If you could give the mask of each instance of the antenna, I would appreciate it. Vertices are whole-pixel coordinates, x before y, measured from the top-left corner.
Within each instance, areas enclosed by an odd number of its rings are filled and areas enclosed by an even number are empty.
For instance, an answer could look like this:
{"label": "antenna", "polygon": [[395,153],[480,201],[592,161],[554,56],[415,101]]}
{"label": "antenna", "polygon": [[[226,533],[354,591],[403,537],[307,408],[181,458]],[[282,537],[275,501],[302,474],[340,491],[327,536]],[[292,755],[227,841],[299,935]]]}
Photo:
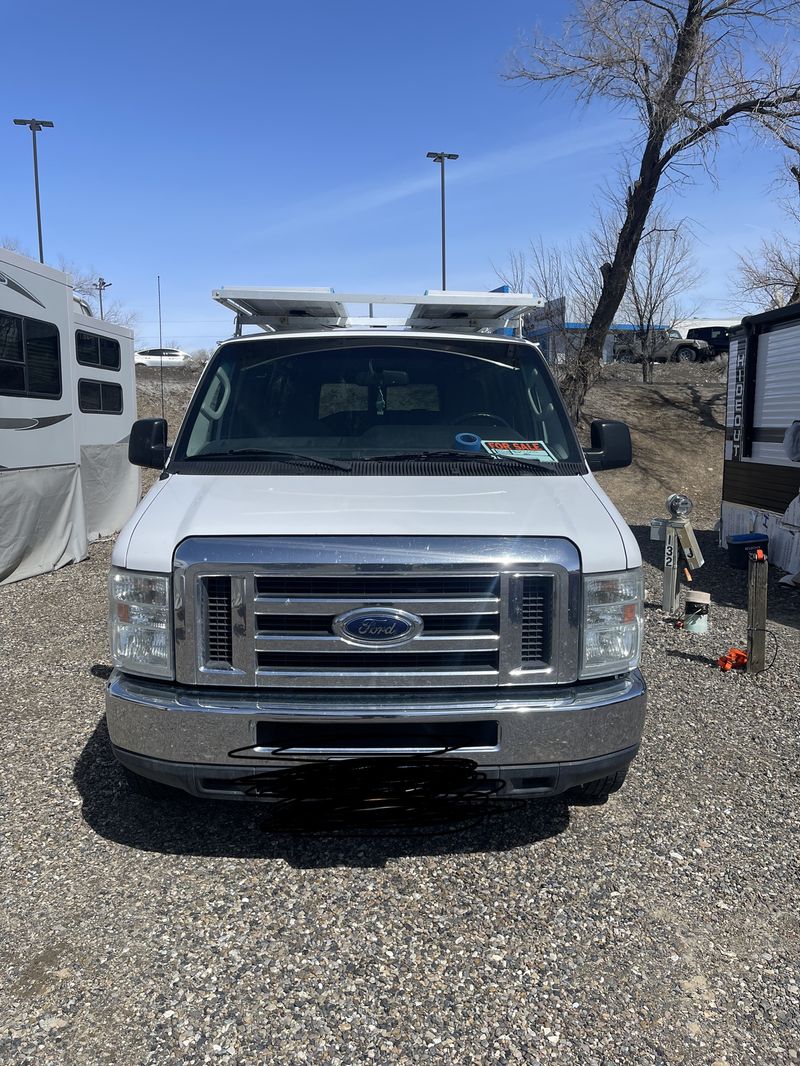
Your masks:
{"label": "antenna", "polygon": [[163,352],[162,329],[161,283],[160,282],[160,275],[157,275],[158,307],[159,341],[160,363],[161,404],[162,418],[165,417],[164,391],[163,368]]}

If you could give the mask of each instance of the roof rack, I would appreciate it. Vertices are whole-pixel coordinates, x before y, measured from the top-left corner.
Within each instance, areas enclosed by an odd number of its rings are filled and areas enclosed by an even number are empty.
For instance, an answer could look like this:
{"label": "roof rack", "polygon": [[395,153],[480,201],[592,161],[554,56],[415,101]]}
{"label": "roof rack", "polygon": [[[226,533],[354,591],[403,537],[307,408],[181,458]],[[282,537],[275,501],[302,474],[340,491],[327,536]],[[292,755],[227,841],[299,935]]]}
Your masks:
{"label": "roof rack", "polygon": [[[337,293],[331,288],[223,288],[212,291],[212,298],[235,313],[235,335],[240,336],[244,326],[254,326],[269,332],[302,331],[344,328],[399,329],[458,332],[497,332],[532,308],[541,306],[544,301],[529,294],[512,293],[505,286],[489,292],[427,291],[422,295],[411,295],[356,293]],[[375,305],[408,306],[412,311],[396,317],[374,317]],[[364,305],[369,307],[369,316],[355,316],[348,313],[347,305]]]}

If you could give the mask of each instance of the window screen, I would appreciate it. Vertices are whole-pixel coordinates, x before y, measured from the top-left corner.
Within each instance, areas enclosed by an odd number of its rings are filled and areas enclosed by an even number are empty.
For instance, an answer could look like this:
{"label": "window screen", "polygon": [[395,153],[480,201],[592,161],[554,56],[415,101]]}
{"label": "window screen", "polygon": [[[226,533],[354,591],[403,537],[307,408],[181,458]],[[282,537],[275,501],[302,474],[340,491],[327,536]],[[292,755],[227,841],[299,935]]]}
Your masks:
{"label": "window screen", "polygon": [[122,388],[116,384],[97,380],[81,379],[78,384],[78,391],[79,407],[82,412],[87,413],[121,414],[123,410],[123,401]]}
{"label": "window screen", "polygon": [[23,317],[0,314],[0,393],[57,399],[61,396],[60,351],[58,328],[53,324]]}
{"label": "window screen", "polygon": [[79,330],[76,333],[76,360],[80,364],[119,372],[121,364],[121,355],[119,343],[112,339]]}

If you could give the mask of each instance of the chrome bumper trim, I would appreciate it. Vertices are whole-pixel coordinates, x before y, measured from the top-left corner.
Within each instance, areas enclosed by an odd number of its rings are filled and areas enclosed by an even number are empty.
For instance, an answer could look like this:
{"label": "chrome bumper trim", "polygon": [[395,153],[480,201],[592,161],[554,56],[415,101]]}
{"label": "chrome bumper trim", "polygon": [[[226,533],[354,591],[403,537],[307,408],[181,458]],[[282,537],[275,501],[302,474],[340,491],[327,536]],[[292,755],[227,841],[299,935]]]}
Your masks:
{"label": "chrome bumper trim", "polygon": [[[495,695],[479,690],[434,693],[408,691],[307,693],[202,689],[132,678],[115,671],[108,682],[106,702],[109,733],[114,746],[140,755],[177,762],[219,765],[253,765],[258,759],[229,758],[229,751],[255,746],[258,722],[381,722],[455,723],[470,717],[490,718],[499,724],[499,745],[490,749],[466,749],[479,765],[516,765],[594,758],[638,744],[643,728],[646,700],[644,680],[638,671],[623,678],[590,683],[498,691]],[[345,754],[345,749],[313,749],[314,754]],[[368,751],[376,755],[389,750],[376,748]],[[364,748],[348,753],[365,754]]]}

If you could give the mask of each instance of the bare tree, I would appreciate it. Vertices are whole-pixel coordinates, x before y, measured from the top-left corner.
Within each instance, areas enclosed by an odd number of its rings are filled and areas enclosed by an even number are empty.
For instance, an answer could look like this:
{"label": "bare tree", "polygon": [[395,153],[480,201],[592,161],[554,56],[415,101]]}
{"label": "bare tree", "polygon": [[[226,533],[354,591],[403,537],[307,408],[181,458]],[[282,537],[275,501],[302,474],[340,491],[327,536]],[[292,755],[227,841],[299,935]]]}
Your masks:
{"label": "bare tree", "polygon": [[623,318],[634,327],[642,361],[643,382],[652,382],[654,355],[665,335],[664,331],[674,328],[677,322],[691,316],[694,310],[684,305],[685,295],[700,279],[694,262],[685,222],[673,223],[660,211],[652,212],[650,228],[642,235],[629,277],[628,286],[621,305]]}
{"label": "bare tree", "polygon": [[6,235],[0,238],[0,247],[30,258],[30,251],[23,246],[21,241],[18,238]]}
{"label": "bare tree", "polygon": [[[581,352],[585,330],[601,292],[602,279],[596,268],[596,263],[609,257],[615,237],[614,219],[617,208],[612,195],[608,193],[605,204],[597,207],[595,225],[579,240],[556,246],[545,243],[542,239],[531,241],[527,251],[510,251],[507,267],[494,270],[499,278],[514,291],[532,293],[542,299],[544,305],[525,315],[525,327],[543,327],[551,350],[546,352],[557,377],[562,380],[570,376],[573,364]],[[600,371],[598,363],[591,371],[591,383]],[[572,410],[576,418],[579,410]]]}
{"label": "bare tree", "polygon": [[[87,270],[80,267],[60,256],[58,262],[58,268],[64,272],[70,274],[74,292],[86,302],[95,316],[99,314],[99,304],[96,284],[99,276],[97,271],[92,267]],[[136,312],[129,309],[119,300],[104,303],[103,312],[103,320],[134,329],[138,317]]]}
{"label": "bare tree", "polygon": [[779,202],[785,212],[787,224],[780,233],[770,238],[762,239],[757,248],[739,253],[739,260],[732,288],[737,298],[761,310],[769,310],[800,302],[800,148],[784,140],[791,153],[785,162],[784,179],[791,191],[790,195],[782,197]]}
{"label": "bare tree", "polygon": [[526,60],[515,59],[508,77],[559,86],[572,86],[581,102],[603,98],[637,121],[639,130],[630,167],[622,218],[611,258],[596,262],[603,282],[579,356],[561,385],[573,410],[580,409],[609,328],[625,295],[634,259],[662,180],[685,181],[691,165],[701,164],[711,171],[714,151],[722,133],[730,127],[747,123],[762,133],[800,140],[800,67],[789,46],[767,40],[778,25],[797,29],[800,4],[797,0],[576,0],[576,9],[558,39],[536,34]]}

